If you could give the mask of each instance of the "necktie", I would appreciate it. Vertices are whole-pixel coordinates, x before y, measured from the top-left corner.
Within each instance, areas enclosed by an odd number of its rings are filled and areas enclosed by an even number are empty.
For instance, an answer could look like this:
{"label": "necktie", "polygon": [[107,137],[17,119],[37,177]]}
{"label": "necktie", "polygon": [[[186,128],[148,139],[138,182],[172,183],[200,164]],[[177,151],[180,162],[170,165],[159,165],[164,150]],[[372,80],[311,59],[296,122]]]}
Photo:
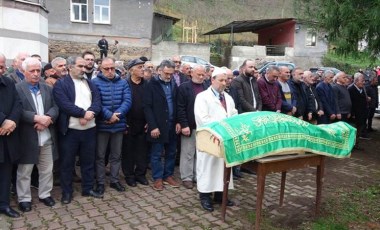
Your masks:
{"label": "necktie", "polygon": [[224,109],[227,111],[227,107],[224,95],[225,94],[221,93],[219,95],[219,99]]}
{"label": "necktie", "polygon": [[38,95],[37,94],[39,90],[39,86],[37,85],[33,85],[35,86],[29,86],[29,88],[34,95]]}

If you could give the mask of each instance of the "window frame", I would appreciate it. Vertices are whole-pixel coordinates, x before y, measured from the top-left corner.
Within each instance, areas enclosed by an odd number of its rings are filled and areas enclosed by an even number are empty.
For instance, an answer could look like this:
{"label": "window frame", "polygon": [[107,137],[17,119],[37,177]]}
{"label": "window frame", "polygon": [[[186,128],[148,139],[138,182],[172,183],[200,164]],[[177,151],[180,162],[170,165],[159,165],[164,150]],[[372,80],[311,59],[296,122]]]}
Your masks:
{"label": "window frame", "polygon": [[[111,0],[108,0],[109,2],[108,6],[98,5],[96,3],[97,0],[94,0],[93,3],[94,4],[93,9],[93,22],[97,24],[111,24]],[[104,8],[108,8],[108,21],[103,20],[102,17],[102,12]],[[99,7],[99,16],[100,20],[98,22],[96,19],[96,7]]]}
{"label": "window frame", "polygon": [[[305,39],[305,46],[308,47],[316,47],[317,45],[317,32],[313,29],[308,29],[306,30]],[[314,40],[313,42],[313,38],[314,36]]]}
{"label": "window frame", "polygon": [[[72,22],[87,23],[88,23],[88,17],[89,19],[88,10],[88,0],[84,0],[86,1],[85,5],[84,3],[74,3],[73,0],[70,0],[70,19]],[[74,5],[75,6],[79,6],[79,20],[75,19]],[[86,20],[82,20],[82,7],[85,6],[86,8]]]}

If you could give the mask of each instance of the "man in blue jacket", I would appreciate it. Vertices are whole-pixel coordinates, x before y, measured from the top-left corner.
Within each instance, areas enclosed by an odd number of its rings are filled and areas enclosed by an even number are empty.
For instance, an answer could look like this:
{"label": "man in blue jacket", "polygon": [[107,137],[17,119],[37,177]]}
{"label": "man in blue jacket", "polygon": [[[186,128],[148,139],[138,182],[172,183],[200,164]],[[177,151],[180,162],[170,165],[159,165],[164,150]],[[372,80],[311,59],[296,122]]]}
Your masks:
{"label": "man in blue jacket", "polygon": [[110,153],[109,157],[110,169],[110,187],[120,192],[125,191],[125,187],[119,182],[119,172],[121,165],[121,151],[122,147],[123,133],[126,129],[126,114],[131,107],[131,92],[128,83],[115,73],[115,62],[110,58],[103,58],[101,65],[101,71],[93,81],[100,93],[102,110],[100,114],[97,118],[97,127],[98,131],[97,138],[97,155],[96,160],[97,188],[97,192],[103,194],[105,190],[104,186],[105,182],[105,156],[108,144],[110,145]]}
{"label": "man in blue jacket", "polygon": [[75,165],[75,157],[78,152],[81,164],[82,186],[82,196],[91,196],[97,198],[101,198],[104,196],[93,190],[94,183],[95,169],[96,127],[95,118],[101,110],[101,104],[99,92],[95,85],[89,80],[84,77],[85,67],[85,60],[80,57],[69,57],[67,63],[70,74],[67,76],[58,80],[53,89],[53,94],[60,111],[60,115],[58,121],[58,125],[60,146],[60,180],[62,192],[61,202],[68,205],[72,199],[73,190],[72,186],[73,176],[73,172]]}

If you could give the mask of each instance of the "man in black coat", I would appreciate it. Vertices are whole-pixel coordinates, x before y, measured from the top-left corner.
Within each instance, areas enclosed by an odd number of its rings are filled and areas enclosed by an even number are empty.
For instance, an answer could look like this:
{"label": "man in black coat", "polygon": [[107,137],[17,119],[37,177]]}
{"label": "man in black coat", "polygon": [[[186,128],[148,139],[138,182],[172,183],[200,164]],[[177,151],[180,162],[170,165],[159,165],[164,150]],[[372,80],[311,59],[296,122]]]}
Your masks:
{"label": "man in black coat", "polygon": [[[153,188],[158,191],[163,190],[163,183],[168,184],[172,187],[179,187],[178,183],[173,178],[177,140],[177,135],[180,131],[180,126],[176,120],[176,97],[177,87],[172,78],[175,66],[173,62],[169,60],[163,60],[160,65],[160,74],[156,77],[150,80],[146,87],[144,97],[144,113],[148,124],[147,137],[148,141],[152,143],[151,150],[151,160],[152,176],[154,180]],[[165,158],[163,165],[161,161],[161,156],[164,149],[165,151]]]}
{"label": "man in black coat", "polygon": [[358,142],[359,138],[362,139],[369,139],[368,135],[366,131],[366,122],[368,115],[368,107],[367,96],[365,92],[364,87],[365,80],[363,74],[358,72],[354,76],[354,83],[347,88],[350,94],[352,105],[352,110],[351,115],[355,122],[355,126],[357,130],[355,148],[359,150]]}
{"label": "man in black coat", "polygon": [[105,38],[105,35],[104,35],[101,37],[103,38],[98,41],[98,46],[100,50],[100,59],[103,59],[103,57],[107,57],[108,51],[108,42]]}
{"label": "man in black coat", "polygon": [[11,208],[9,203],[11,179],[12,163],[16,161],[19,157],[18,152],[19,140],[18,129],[15,130],[21,114],[22,108],[21,102],[12,80],[3,76],[6,69],[5,63],[6,59],[4,55],[0,53],[0,125],[0,176],[0,212],[10,217],[15,218],[21,216],[18,212]]}
{"label": "man in black coat", "polygon": [[180,85],[178,89],[177,100],[177,115],[178,121],[181,126],[181,144],[180,167],[180,173],[183,186],[188,189],[192,189],[196,180],[196,172],[195,167],[196,157],[195,159],[196,147],[195,137],[196,131],[196,126],[194,114],[194,105],[195,99],[197,94],[207,89],[207,85],[204,83],[205,75],[205,68],[200,65],[196,65],[191,72],[191,81],[188,81]]}

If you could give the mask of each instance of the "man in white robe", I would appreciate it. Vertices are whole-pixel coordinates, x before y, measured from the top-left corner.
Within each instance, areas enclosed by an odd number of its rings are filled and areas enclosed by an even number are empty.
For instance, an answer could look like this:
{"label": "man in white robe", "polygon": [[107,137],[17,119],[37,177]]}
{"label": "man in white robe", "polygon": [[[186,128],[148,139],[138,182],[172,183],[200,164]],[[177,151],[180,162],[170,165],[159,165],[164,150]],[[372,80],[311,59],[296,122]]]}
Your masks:
{"label": "man in white robe", "polygon": [[[198,94],[195,100],[194,111],[197,128],[215,121],[219,121],[232,116],[237,115],[234,102],[231,96],[224,92],[226,85],[227,77],[225,69],[216,68],[212,74],[211,85],[208,89]],[[201,204],[204,209],[211,212],[214,210],[211,195],[214,191],[214,203],[222,203],[222,195],[224,183],[223,179],[224,175],[224,159],[216,157],[201,151],[197,150],[196,175],[197,173],[197,188],[200,193]],[[229,188],[233,190],[233,182],[231,177]],[[232,206],[235,204],[228,199],[227,206]]]}

